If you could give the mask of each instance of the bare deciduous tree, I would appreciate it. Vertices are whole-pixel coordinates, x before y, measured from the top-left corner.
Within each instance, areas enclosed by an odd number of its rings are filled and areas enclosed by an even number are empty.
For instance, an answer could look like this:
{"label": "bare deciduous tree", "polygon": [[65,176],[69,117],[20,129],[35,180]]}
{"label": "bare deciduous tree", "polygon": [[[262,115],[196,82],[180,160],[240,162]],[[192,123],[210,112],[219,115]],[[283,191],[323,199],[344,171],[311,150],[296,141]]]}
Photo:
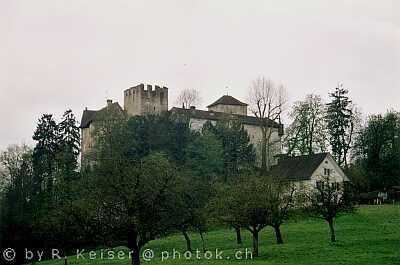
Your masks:
{"label": "bare deciduous tree", "polygon": [[260,77],[254,80],[253,80],[249,89],[249,93],[248,97],[250,110],[256,117],[261,119],[261,124],[260,128],[262,133],[261,146],[261,166],[263,171],[269,170],[271,165],[271,146],[276,144],[270,140],[273,132],[272,127],[274,122],[278,122],[280,125],[281,119],[281,115],[287,101],[287,95],[285,87],[282,84],[277,86],[271,80],[264,77]]}
{"label": "bare deciduous tree", "polygon": [[[31,149],[27,145],[24,144],[20,145],[12,145],[8,147],[6,151],[0,153],[0,192],[4,190],[8,184],[12,184],[16,182],[18,177],[23,178],[27,178],[28,176],[27,171],[33,170],[28,166],[31,161],[28,159],[31,152]],[[22,181],[21,183],[17,183],[22,185]],[[22,171],[23,173],[19,172]]]}
{"label": "bare deciduous tree", "polygon": [[178,106],[182,106],[184,108],[189,108],[198,104],[201,102],[201,97],[200,99],[199,91],[195,89],[185,89],[181,91],[176,100],[176,104],[178,104]]}

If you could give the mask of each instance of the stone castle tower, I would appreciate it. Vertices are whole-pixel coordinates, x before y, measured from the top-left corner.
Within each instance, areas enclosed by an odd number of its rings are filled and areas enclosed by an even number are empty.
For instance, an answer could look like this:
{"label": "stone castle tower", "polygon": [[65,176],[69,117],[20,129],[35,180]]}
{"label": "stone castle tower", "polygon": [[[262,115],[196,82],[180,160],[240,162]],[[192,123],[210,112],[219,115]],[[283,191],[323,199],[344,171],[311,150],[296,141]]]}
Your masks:
{"label": "stone castle tower", "polygon": [[124,90],[124,109],[129,116],[132,116],[148,114],[160,114],[161,112],[168,111],[168,87],[160,87],[155,85],[153,89],[152,85],[148,85],[146,90],[144,84],[140,84],[140,85]]}

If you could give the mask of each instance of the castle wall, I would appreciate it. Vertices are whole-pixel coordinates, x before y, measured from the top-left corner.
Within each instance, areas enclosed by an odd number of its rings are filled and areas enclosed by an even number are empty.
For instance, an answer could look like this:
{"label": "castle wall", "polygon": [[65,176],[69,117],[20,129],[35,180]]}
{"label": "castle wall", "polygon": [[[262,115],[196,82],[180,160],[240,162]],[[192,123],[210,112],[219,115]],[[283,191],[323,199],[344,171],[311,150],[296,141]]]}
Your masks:
{"label": "castle wall", "polygon": [[[203,119],[190,118],[190,128],[195,131],[201,131],[202,128],[204,124],[205,123],[209,120]],[[215,121],[211,121],[214,125],[215,125]]]}
{"label": "castle wall", "polygon": [[[260,164],[261,162],[262,140],[262,132],[260,127],[255,125],[251,125],[245,124],[243,126],[249,135],[251,143],[254,145],[256,153],[257,160]],[[277,160],[275,156],[279,154],[281,154],[281,138],[279,134],[279,129],[277,128],[269,128],[269,130],[272,130],[271,136],[269,141],[271,145],[270,146],[271,157],[270,158],[271,165],[273,165],[277,164]]]}
{"label": "castle wall", "polygon": [[92,122],[87,128],[82,128],[81,131],[81,151],[82,157],[87,154],[90,149],[92,148],[94,139],[93,134],[94,136],[94,126]]}
{"label": "castle wall", "polygon": [[150,114],[160,114],[161,112],[168,111],[168,88],[164,87],[154,86],[154,89],[151,85],[147,85],[146,90],[144,84],[141,84],[135,87],[132,87],[124,91],[124,108],[128,115],[132,116]]}
{"label": "castle wall", "polygon": [[227,105],[219,104],[208,108],[209,111],[221,112],[233,114],[244,115],[246,116],[247,114],[247,106],[231,105]]}
{"label": "castle wall", "polygon": [[[244,128],[249,135],[250,141],[254,146],[256,154],[257,163],[261,163],[261,153],[262,147],[261,143],[262,139],[262,134],[261,130],[259,126],[253,125],[243,124]],[[271,128],[272,132],[270,140],[271,145],[270,149],[271,153],[271,164],[273,165],[277,164],[277,160],[275,156],[281,153],[281,138],[279,135],[279,128]],[[201,130],[203,126],[208,120],[206,119],[190,118],[190,127],[192,130],[199,131]],[[214,124],[217,123],[214,121],[210,121]]]}

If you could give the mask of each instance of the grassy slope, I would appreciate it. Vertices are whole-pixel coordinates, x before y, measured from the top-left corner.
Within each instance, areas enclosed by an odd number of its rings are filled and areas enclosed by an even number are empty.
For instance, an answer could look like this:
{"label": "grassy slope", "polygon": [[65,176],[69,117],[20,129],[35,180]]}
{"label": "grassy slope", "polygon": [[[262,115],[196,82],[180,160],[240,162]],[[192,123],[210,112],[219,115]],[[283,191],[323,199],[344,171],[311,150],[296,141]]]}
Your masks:
{"label": "grassy slope", "polygon": [[[273,231],[269,228],[265,229],[260,237],[260,257],[246,261],[233,261],[233,252],[238,249],[234,239],[234,230],[221,230],[209,232],[206,236],[207,249],[212,250],[219,249],[224,251],[224,257],[230,256],[231,260],[183,260],[174,260],[160,261],[161,252],[166,250],[171,252],[174,248],[183,253],[185,249],[185,243],[181,234],[154,241],[145,247],[153,249],[156,257],[152,262],[142,262],[149,265],[164,264],[239,264],[243,263],[256,264],[294,264],[298,265],[329,264],[369,265],[400,264],[400,205],[385,205],[383,206],[362,206],[356,214],[344,216],[337,219],[335,225],[338,243],[333,244],[329,243],[329,233],[327,224],[321,220],[309,219],[296,222],[292,221],[282,225],[282,232],[286,244],[278,246],[275,242]],[[69,264],[114,264],[119,265],[131,263],[127,260],[123,261],[117,260],[76,261],[75,257],[69,257]],[[243,232],[244,244],[242,249],[251,247],[251,238],[248,232]],[[199,236],[192,234],[193,248],[201,248],[201,242]],[[59,260],[40,263],[48,265],[64,264]]]}

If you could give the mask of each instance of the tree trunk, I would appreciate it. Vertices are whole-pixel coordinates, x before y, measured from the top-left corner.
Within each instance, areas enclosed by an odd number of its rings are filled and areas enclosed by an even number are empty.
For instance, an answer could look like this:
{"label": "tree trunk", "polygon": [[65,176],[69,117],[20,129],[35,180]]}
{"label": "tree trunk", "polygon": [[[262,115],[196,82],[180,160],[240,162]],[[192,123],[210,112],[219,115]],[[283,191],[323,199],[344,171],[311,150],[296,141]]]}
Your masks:
{"label": "tree trunk", "polygon": [[186,241],[187,247],[187,251],[191,251],[190,252],[192,251],[191,242],[191,241],[187,232],[186,229],[183,229],[182,232],[184,237]]}
{"label": "tree trunk", "polygon": [[261,161],[262,159],[261,168],[263,173],[265,173],[267,166],[267,147],[267,142],[266,129],[263,129],[262,132],[262,141],[261,146],[262,150],[261,151]]}
{"label": "tree trunk", "polygon": [[134,265],[140,265],[140,248],[137,241],[137,233],[133,232],[127,235],[127,247],[130,249],[131,253],[131,264]]}
{"label": "tree trunk", "polygon": [[203,252],[206,252],[205,241],[204,242],[203,232],[201,231],[199,232],[201,237],[202,242]]}
{"label": "tree trunk", "polygon": [[241,231],[240,227],[235,227],[236,235],[237,244],[241,245],[242,243]]}
{"label": "tree trunk", "polygon": [[269,172],[271,168],[271,147],[269,142],[269,138],[267,138],[266,141],[266,160],[265,158],[266,162],[266,172]]}
{"label": "tree trunk", "polygon": [[315,120],[313,117],[311,124],[311,126],[309,134],[308,152],[309,155],[313,154],[313,142],[314,130]]}
{"label": "tree trunk", "polygon": [[131,264],[134,265],[140,265],[140,253],[139,249],[135,249],[137,250],[131,250]]}
{"label": "tree trunk", "polygon": [[334,227],[333,223],[333,219],[328,219],[330,220],[327,220],[329,225],[331,237],[331,242],[336,242]]}
{"label": "tree trunk", "polygon": [[275,228],[274,229],[275,231],[277,244],[282,244],[284,243],[283,240],[280,229],[280,227],[281,226],[277,225],[273,227]]}
{"label": "tree trunk", "polygon": [[258,231],[254,231],[253,233],[252,231],[253,237],[253,255],[254,257],[258,257],[259,255],[259,251],[258,247],[259,247]]}

